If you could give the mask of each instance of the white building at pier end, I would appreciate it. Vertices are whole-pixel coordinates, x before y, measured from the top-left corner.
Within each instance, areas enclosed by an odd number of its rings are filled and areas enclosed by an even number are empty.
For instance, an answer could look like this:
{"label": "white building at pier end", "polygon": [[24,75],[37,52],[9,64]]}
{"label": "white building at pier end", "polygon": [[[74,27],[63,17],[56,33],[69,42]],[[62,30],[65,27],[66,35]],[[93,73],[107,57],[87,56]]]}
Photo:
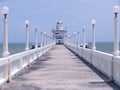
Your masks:
{"label": "white building at pier end", "polygon": [[52,29],[53,37],[54,38],[56,39],[56,44],[63,44],[64,42],[64,38],[66,37],[67,29],[65,29],[62,22],[60,21],[59,20],[56,24],[56,28],[54,29]]}

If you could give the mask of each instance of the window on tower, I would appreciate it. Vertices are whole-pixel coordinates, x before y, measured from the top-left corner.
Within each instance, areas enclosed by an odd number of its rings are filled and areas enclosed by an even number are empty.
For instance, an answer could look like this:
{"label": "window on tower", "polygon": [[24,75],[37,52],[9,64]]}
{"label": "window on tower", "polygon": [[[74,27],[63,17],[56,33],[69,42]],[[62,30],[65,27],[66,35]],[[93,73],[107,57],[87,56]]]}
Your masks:
{"label": "window on tower", "polygon": [[54,34],[58,34],[60,33],[56,33]]}

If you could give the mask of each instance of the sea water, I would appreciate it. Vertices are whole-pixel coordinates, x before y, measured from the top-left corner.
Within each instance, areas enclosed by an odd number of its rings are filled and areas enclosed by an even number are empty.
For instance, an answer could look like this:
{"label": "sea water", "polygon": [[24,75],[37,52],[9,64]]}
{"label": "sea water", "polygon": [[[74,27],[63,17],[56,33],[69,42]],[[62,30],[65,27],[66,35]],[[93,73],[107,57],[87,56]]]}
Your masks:
{"label": "sea water", "polygon": [[[113,54],[113,42],[96,42],[96,50],[97,50],[107,53]],[[25,43],[9,43],[9,49],[10,55],[22,52],[25,50]],[[3,45],[1,42],[0,45],[0,57],[2,57],[3,48],[2,50],[3,47]],[[90,49],[92,45],[92,43],[91,42],[87,44],[89,45]]]}
{"label": "sea water", "polygon": [[[9,46],[9,51],[10,55],[15,54],[21,52],[23,52],[24,51],[25,45],[24,43],[9,43],[8,48]],[[0,44],[0,57],[2,57],[3,48],[3,44],[1,42]]]}
{"label": "sea water", "polygon": [[[113,54],[114,47],[113,42],[96,42],[96,50],[101,51],[106,53]],[[92,47],[92,43],[91,42],[87,44],[91,47],[90,48]],[[119,45],[120,45],[120,44],[119,43]]]}

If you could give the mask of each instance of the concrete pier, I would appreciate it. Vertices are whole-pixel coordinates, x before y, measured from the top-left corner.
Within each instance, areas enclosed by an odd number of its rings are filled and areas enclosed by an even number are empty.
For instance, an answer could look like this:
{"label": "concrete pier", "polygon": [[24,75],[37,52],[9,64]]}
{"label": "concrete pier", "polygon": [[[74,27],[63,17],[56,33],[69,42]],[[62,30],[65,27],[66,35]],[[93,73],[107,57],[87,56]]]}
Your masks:
{"label": "concrete pier", "polygon": [[105,76],[94,68],[92,67],[83,60],[80,59],[65,47],[62,45],[56,45],[54,48],[45,54],[37,60],[29,67],[22,71],[13,79],[11,83],[5,83],[3,86],[2,85],[0,90],[120,90],[120,87],[119,87],[111,81]]}

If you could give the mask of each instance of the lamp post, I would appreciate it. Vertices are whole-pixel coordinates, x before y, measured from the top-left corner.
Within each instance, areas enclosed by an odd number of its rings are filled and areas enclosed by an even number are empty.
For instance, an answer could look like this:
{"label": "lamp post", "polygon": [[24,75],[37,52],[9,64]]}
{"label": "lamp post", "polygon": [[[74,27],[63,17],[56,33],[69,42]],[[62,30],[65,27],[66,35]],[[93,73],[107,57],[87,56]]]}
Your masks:
{"label": "lamp post", "polygon": [[114,16],[115,14],[114,19],[114,56],[119,56],[119,44],[118,35],[119,37],[118,32],[118,17],[117,16],[120,8],[118,7],[120,6],[114,6],[113,8]]}
{"label": "lamp post", "polygon": [[43,44],[45,47],[46,43],[46,32],[44,32],[43,40]]}
{"label": "lamp post", "polygon": [[8,46],[8,37],[7,24],[7,15],[9,11],[9,8],[7,7],[3,7],[1,11],[4,16],[4,31],[3,44],[3,54],[2,52],[3,57],[5,57],[9,55]]}
{"label": "lamp post", "polygon": [[[1,11],[4,16],[4,20],[3,18],[4,22],[4,30],[3,43],[3,51],[2,55],[3,57],[7,57],[9,55],[8,46],[8,37],[7,24],[7,15],[9,11],[9,8],[7,7],[3,7]],[[10,60],[8,58],[8,78],[7,82],[9,83],[11,79],[10,77],[11,71],[10,66],[11,68],[10,64]]]}
{"label": "lamp post", "polygon": [[93,19],[91,20],[92,28],[92,50],[96,50],[95,39],[95,23],[96,23],[95,19]]}
{"label": "lamp post", "polygon": [[80,47],[80,30],[78,30],[77,34],[78,32],[78,47]]}
{"label": "lamp post", "polygon": [[35,27],[35,48],[39,47],[38,46],[38,35],[37,30],[38,32],[37,28],[38,29],[36,25]]}
{"label": "lamp post", "polygon": [[74,32],[74,46],[76,46],[76,36],[77,32]]}
{"label": "lamp post", "polygon": [[42,31],[40,31],[40,45],[42,48]]}
{"label": "lamp post", "polygon": [[67,44],[70,44],[70,37],[72,36],[68,35],[67,42]]}
{"label": "lamp post", "polygon": [[85,48],[85,27],[83,27],[83,48]]}
{"label": "lamp post", "polygon": [[26,29],[26,43],[25,50],[29,50],[29,36],[28,32],[29,20],[25,20],[24,22]]}

